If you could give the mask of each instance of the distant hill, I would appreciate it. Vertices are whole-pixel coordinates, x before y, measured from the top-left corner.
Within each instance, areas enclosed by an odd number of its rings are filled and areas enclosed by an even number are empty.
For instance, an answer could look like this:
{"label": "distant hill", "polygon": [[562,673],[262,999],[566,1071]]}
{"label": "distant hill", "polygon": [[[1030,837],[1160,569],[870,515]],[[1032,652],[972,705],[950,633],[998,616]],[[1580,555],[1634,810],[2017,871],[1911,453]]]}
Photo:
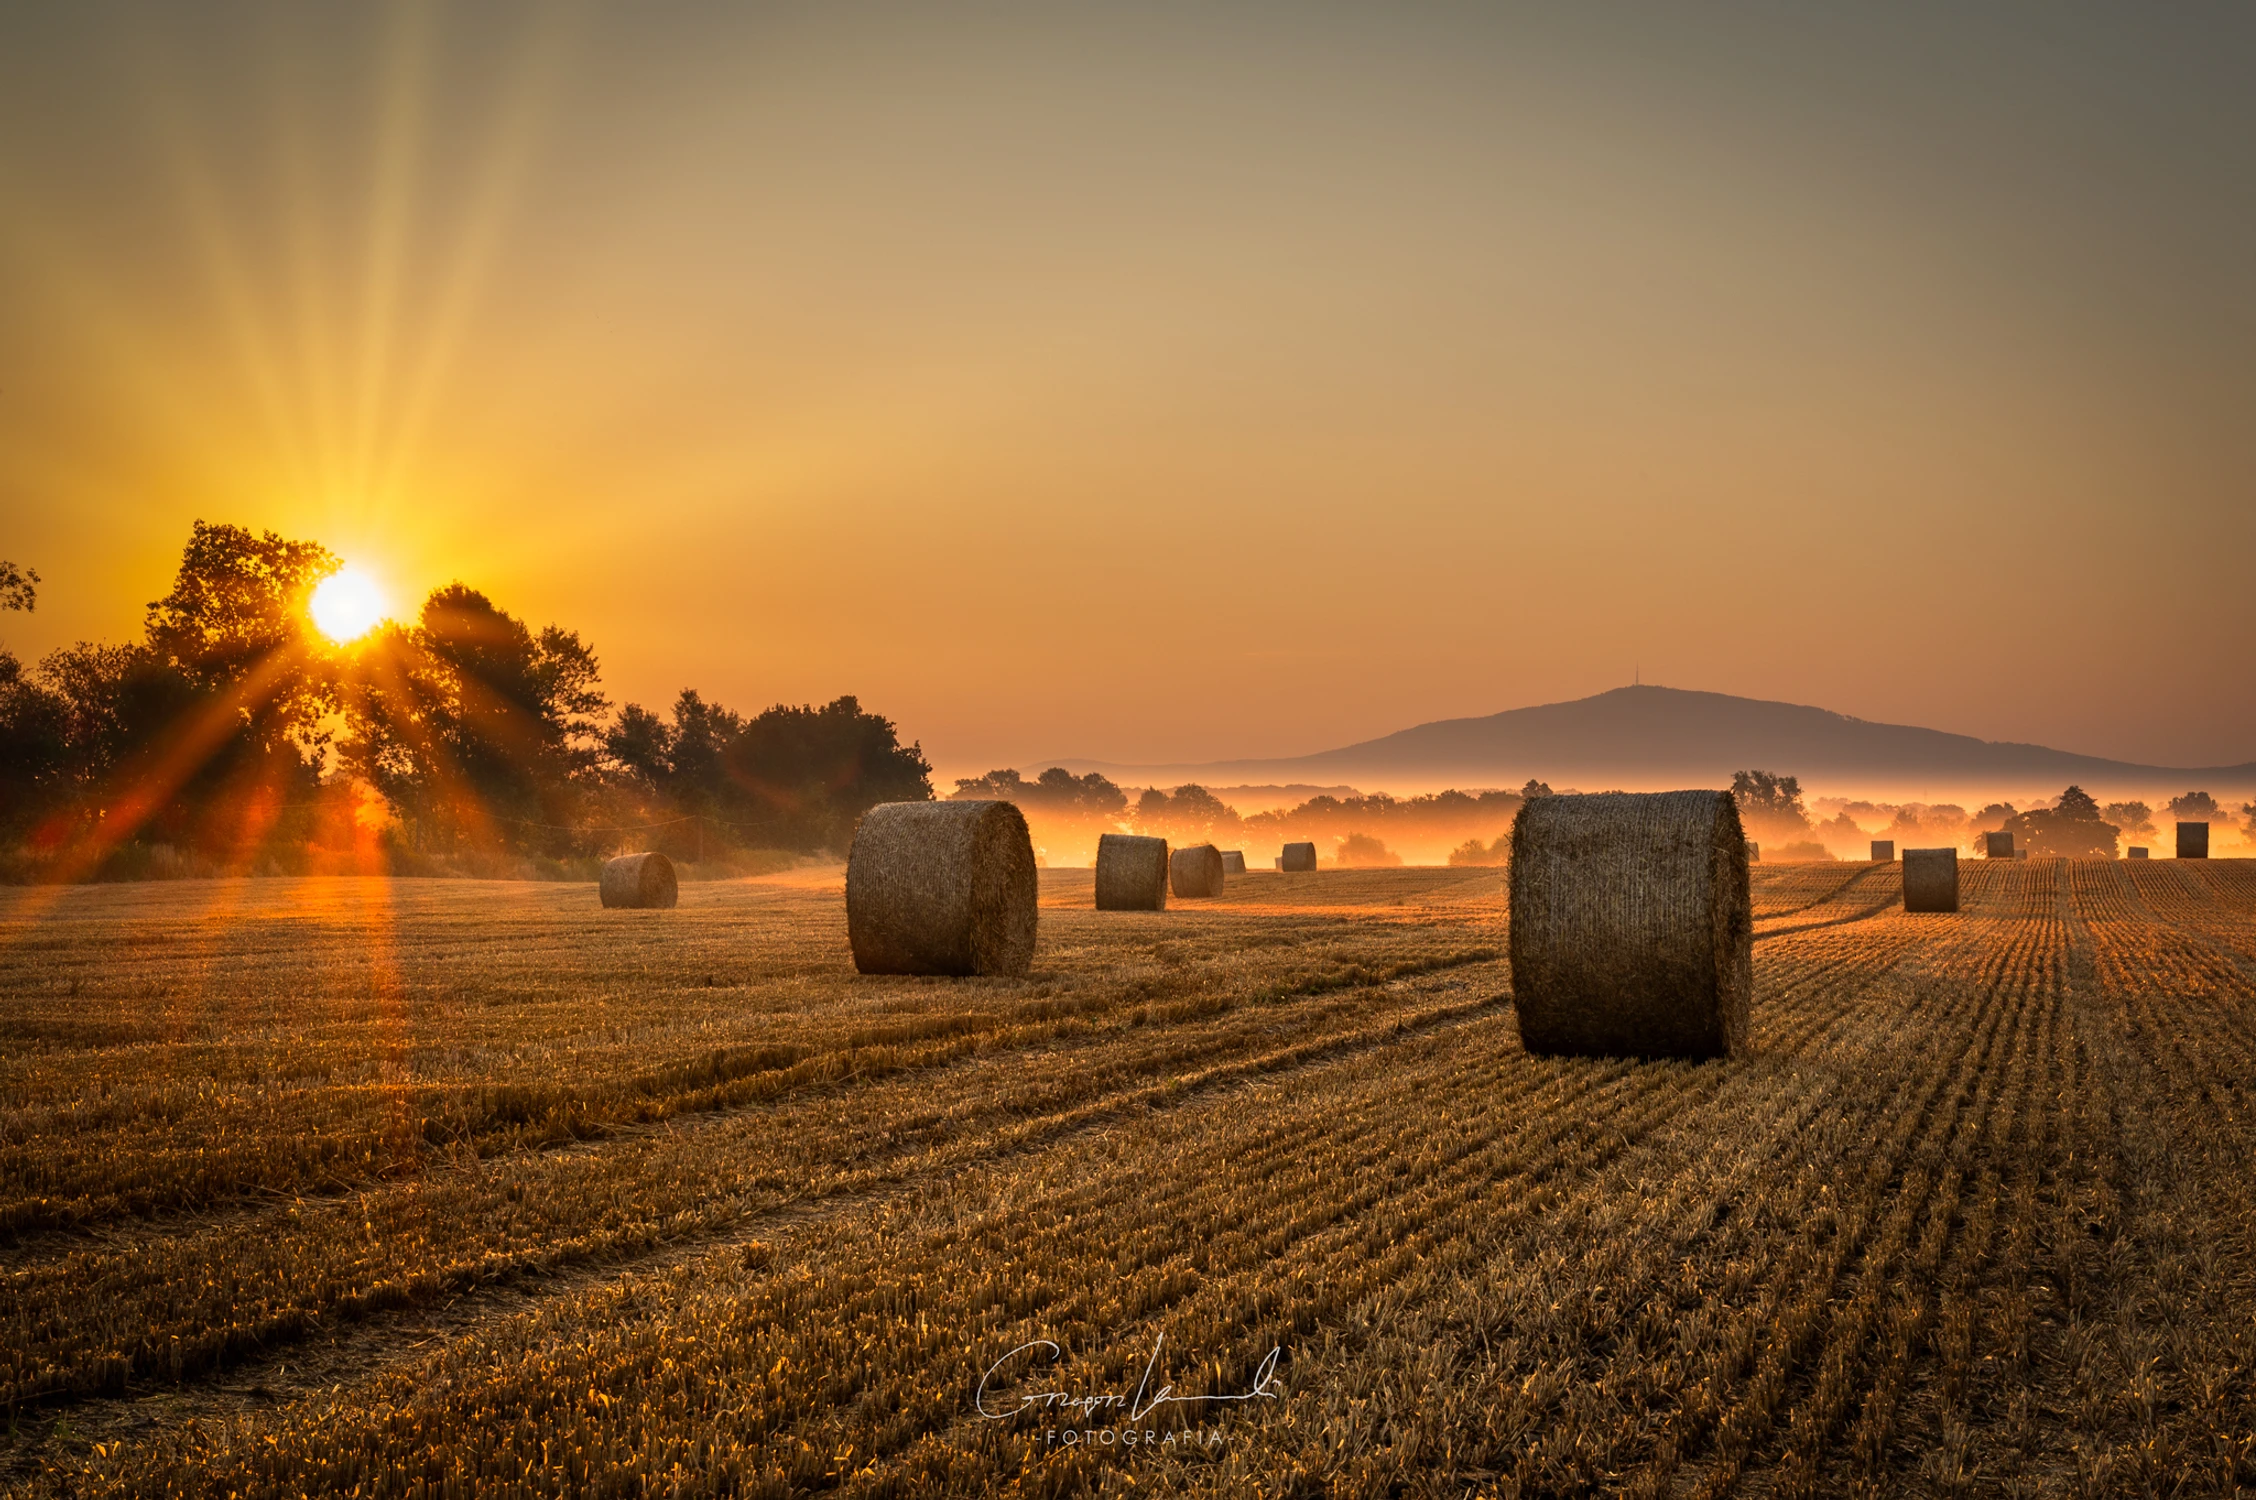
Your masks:
{"label": "distant hill", "polygon": [[1165,766],[1066,761],[1070,770],[1096,769],[1127,783],[1349,782],[1366,788],[1515,787],[1530,777],[1585,790],[1727,784],[1735,769],[1760,768],[1798,776],[1809,789],[1852,789],[1873,795],[1938,796],[1970,788],[2056,790],[2072,781],[2106,793],[2202,787],[2221,796],[2256,787],[2256,762],[2227,767],[2173,768],[2122,762],[2027,744],[1995,742],[1923,728],[1867,722],[1820,708],[1653,686],[1633,686],[1574,701],[1516,709],[1484,717],[1435,721],[1351,746],[1298,757]]}

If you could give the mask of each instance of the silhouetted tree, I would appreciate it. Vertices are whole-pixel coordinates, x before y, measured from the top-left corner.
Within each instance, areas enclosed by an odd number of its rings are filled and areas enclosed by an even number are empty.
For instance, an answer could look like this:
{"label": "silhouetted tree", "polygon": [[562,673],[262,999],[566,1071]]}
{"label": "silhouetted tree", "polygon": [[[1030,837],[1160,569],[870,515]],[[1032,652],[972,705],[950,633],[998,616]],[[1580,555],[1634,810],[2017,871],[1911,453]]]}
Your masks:
{"label": "silhouetted tree", "polygon": [[1383,841],[1373,836],[1358,832],[1347,834],[1339,843],[1334,862],[1341,868],[1377,868],[1396,867],[1402,864],[1402,857],[1387,849]]}
{"label": "silhouetted tree", "polygon": [[2144,802],[2136,800],[2107,803],[2101,814],[2105,820],[2118,826],[2126,837],[2135,839],[2154,835],[2157,831],[2152,821],[2152,809]]}
{"label": "silhouetted tree", "polygon": [[2205,791],[2191,791],[2172,799],[2165,809],[2175,821],[2214,822],[2222,817],[2222,809],[2213,796]]}
{"label": "silhouetted tree", "polygon": [[20,569],[12,562],[0,560],[0,610],[31,612],[36,608],[36,586],[42,581],[36,569]]}
{"label": "silhouetted tree", "polygon": [[2102,820],[2098,803],[2078,786],[2069,786],[2052,809],[2034,809],[2011,816],[2003,823],[2003,830],[2014,835],[2017,847],[2036,857],[2113,858],[2117,857],[2119,828]]}

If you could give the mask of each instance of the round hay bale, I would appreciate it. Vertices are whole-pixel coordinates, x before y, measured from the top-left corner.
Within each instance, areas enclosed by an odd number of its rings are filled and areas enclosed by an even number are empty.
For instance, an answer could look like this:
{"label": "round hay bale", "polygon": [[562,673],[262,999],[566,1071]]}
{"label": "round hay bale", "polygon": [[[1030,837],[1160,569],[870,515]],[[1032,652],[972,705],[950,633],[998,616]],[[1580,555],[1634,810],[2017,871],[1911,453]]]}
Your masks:
{"label": "round hay bale", "polygon": [[1906,849],[1902,858],[1902,886],[1905,911],[1917,913],[1956,913],[1959,908],[1958,852],[1955,848]]}
{"label": "round hay bale", "polygon": [[1277,868],[1286,871],[1314,871],[1317,867],[1316,844],[1312,841],[1288,843],[1284,844]]}
{"label": "round hay bale", "polygon": [[1748,840],[1745,844],[1747,859],[1751,862],[1760,862],[1760,847],[1758,841]]}
{"label": "round hay bale", "polygon": [[617,856],[606,861],[601,870],[599,889],[602,906],[606,908],[674,908],[678,899],[678,881],[672,862],[664,853],[652,851]]}
{"label": "round hay bale", "polygon": [[2015,853],[2013,834],[2005,830],[1984,833],[1985,857],[1992,859],[2012,859]]}
{"label": "round hay bale", "polygon": [[882,803],[862,815],[847,861],[846,896],[849,938],[857,970],[865,974],[1022,976],[1029,970],[1037,936],[1037,876],[1029,830],[1020,809],[1005,801],[968,801]]}
{"label": "round hay bale", "polygon": [[1895,846],[1893,840],[1873,840],[1870,846],[1870,859],[1874,862],[1892,862],[1895,857]]}
{"label": "round hay bale", "polygon": [[2133,860],[2147,860],[2150,856],[2149,848],[2145,846],[2130,846],[2126,852],[2126,857]]}
{"label": "round hay bale", "polygon": [[1098,910],[1162,910],[1166,907],[1169,879],[1169,846],[1164,838],[1106,833],[1100,837],[1095,873],[1095,901]]}
{"label": "round hay bale", "polygon": [[1225,875],[1241,875],[1246,873],[1247,867],[1244,852],[1239,850],[1223,851],[1221,855]]}
{"label": "round hay bale", "polygon": [[1742,1056],[1747,1047],[1752,925],[1747,848],[1735,801],[1727,791],[1545,795],[1523,805],[1511,833],[1509,944],[1514,997],[1523,1044],[1532,1052],[1690,1058]]}
{"label": "round hay bale", "polygon": [[2207,859],[2209,851],[2209,824],[2205,821],[2193,822],[2181,821],[2176,824],[2176,857],[2180,859]]}
{"label": "round hay bale", "polygon": [[1209,898],[1223,894],[1225,874],[1224,855],[1210,843],[1173,850],[1169,863],[1169,882],[1171,895],[1178,898]]}

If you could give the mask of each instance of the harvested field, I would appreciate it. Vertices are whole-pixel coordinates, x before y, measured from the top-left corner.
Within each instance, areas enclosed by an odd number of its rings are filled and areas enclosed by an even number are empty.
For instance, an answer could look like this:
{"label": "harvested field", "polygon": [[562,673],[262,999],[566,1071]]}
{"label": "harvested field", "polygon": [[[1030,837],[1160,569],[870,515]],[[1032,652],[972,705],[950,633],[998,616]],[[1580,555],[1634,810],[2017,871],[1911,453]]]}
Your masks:
{"label": "harvested field", "polygon": [[[1212,902],[1098,916],[1089,872],[1043,871],[1040,944],[1026,979],[875,978],[853,973],[838,874],[685,885],[675,911],[591,914],[585,886],[285,879],[13,891],[0,896],[0,1396],[12,1412],[0,1476],[18,1490],[68,1494],[957,1493],[1932,1495],[2230,1493],[2256,1470],[2256,864],[1966,862],[1955,917],[1904,914],[1896,864],[1757,866],[1751,1056],[1708,1064],[1530,1057],[1516,1040],[1502,869],[1249,872]],[[1014,1411],[1034,1391],[1131,1396],[1162,1338],[1151,1388],[1249,1400]],[[1056,1362],[1005,1357],[1039,1339],[1059,1345]]]}

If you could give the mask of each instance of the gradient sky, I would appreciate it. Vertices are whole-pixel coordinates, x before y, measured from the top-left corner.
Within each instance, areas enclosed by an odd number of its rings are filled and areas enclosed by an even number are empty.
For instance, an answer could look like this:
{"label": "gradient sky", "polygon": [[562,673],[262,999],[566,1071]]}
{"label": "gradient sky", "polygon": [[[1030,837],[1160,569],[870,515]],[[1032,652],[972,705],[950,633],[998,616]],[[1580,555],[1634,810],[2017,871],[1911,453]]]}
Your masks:
{"label": "gradient sky", "polygon": [[134,633],[198,515],[322,540],[385,581],[401,613],[454,577],[594,642],[614,696],[658,704],[689,683],[738,708],[859,693],[953,774],[1057,755],[1176,761],[1316,751],[1426,720],[1586,695],[1631,679],[1808,702],[1859,715],[2156,763],[2217,764],[2256,756],[2256,7],[2232,6],[1698,6],[361,7],[77,4],[0,11],[0,554],[45,574],[38,614],[0,622],[17,652]]}

